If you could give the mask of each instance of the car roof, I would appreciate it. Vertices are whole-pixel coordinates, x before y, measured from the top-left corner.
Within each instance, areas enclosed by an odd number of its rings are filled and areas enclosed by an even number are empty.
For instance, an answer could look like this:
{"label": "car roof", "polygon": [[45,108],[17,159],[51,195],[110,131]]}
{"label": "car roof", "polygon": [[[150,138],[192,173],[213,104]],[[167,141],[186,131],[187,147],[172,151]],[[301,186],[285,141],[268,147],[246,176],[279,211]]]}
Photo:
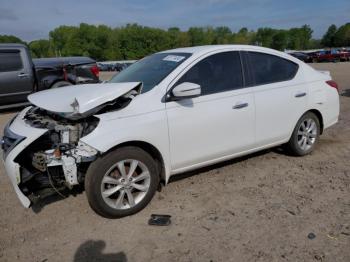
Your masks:
{"label": "car roof", "polygon": [[27,47],[23,44],[17,43],[0,43],[0,48],[16,48]]}
{"label": "car roof", "polygon": [[66,64],[72,64],[70,65],[81,64],[93,63],[96,61],[88,57],[54,57],[52,58],[39,58],[33,59],[33,63],[37,66],[52,66]]}
{"label": "car roof", "polygon": [[251,45],[239,45],[229,44],[227,45],[206,45],[202,46],[186,47],[173,49],[160,52],[161,53],[190,53],[194,55],[194,56],[198,56],[207,53],[214,51],[218,51],[227,49],[234,50],[245,50],[262,52],[270,54],[273,54],[281,56],[285,56],[285,53],[272,49],[264,47]]}

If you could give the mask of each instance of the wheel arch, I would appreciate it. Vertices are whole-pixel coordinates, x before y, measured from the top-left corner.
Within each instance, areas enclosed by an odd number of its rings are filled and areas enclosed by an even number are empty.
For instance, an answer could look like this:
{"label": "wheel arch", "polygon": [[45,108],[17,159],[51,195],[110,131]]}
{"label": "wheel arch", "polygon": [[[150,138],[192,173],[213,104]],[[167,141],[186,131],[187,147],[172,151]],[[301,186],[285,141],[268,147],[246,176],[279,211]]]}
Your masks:
{"label": "wheel arch", "polygon": [[305,114],[309,112],[314,113],[317,117],[319,121],[320,125],[320,134],[322,134],[324,129],[324,124],[323,117],[320,111],[316,109],[312,109],[308,110],[308,111],[303,114]]}
{"label": "wheel arch", "polygon": [[116,145],[105,152],[102,154],[104,155],[110,152],[118,149],[123,147],[132,146],[137,147],[142,149],[146,152],[149,153],[156,162],[160,178],[160,180],[166,184],[168,180],[169,176],[167,171],[164,159],[160,151],[153,145],[147,142],[138,140],[134,140],[132,141],[123,142],[121,143]]}
{"label": "wheel arch", "polygon": [[53,85],[55,85],[57,83],[62,82],[66,82],[72,84],[70,85],[75,85],[74,82],[69,79],[66,80],[62,79],[57,79],[55,80],[51,83],[50,84],[48,88],[49,89],[51,89]]}

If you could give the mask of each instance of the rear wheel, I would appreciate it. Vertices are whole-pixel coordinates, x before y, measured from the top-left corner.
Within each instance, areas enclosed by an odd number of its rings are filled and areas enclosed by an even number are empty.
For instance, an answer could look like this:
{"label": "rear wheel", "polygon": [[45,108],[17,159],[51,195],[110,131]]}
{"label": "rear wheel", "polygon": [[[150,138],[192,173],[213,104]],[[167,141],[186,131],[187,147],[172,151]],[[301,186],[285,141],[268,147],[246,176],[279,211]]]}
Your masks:
{"label": "rear wheel", "polygon": [[319,139],[320,131],[320,125],[318,117],[312,112],[308,112],[301,117],[298,122],[295,128],[289,141],[286,145],[288,151],[292,154],[298,156],[302,156],[308,154],[313,151]]}
{"label": "rear wheel", "polygon": [[124,147],[111,152],[92,163],[88,170],[85,179],[85,188],[87,197],[90,205],[95,212],[102,216],[110,218],[118,218],[134,214],[143,209],[151,200],[154,195],[159,183],[159,175],[157,171],[156,163],[152,157],[142,149],[135,147]]}

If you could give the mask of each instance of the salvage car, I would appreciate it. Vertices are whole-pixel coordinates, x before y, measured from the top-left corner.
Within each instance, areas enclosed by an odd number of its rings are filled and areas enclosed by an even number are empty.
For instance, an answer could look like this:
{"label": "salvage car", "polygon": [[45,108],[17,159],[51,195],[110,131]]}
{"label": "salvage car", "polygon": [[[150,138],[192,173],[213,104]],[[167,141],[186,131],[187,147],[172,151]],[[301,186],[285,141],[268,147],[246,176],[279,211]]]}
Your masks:
{"label": "salvage car", "polygon": [[320,72],[290,55],[268,48],[240,45],[214,45],[183,48],[160,52],[142,59],[115,76],[107,83],[71,86],[31,94],[28,98],[33,105],[23,110],[8,123],[4,131],[3,149],[6,171],[21,203],[26,207],[39,198],[46,196],[48,191],[59,191],[65,188],[72,188],[80,184],[85,186],[87,199],[93,210],[104,217],[117,218],[134,214],[142,209],[150,202],[161,182],[167,184],[171,176],[282,144],[291,155],[302,156],[313,151],[325,129],[338,122],[339,110],[338,87],[328,72]]}
{"label": "salvage car", "polygon": [[92,83],[99,83],[99,71],[95,61],[88,57],[68,57],[46,58],[32,59],[28,48],[22,44],[0,44],[0,109],[28,105],[27,95],[42,90],[56,88],[73,84]]}

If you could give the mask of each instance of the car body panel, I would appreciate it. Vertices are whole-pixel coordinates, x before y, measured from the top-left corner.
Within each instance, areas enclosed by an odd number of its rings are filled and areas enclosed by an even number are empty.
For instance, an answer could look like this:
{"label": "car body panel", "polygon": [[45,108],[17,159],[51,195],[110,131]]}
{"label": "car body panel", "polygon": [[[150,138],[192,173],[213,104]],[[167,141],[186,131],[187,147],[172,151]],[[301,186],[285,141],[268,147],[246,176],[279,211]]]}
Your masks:
{"label": "car body panel", "polygon": [[14,119],[9,127],[12,132],[18,135],[26,137],[19,143],[9,152],[4,161],[4,164],[6,172],[22,205],[25,207],[29,207],[31,202],[22,192],[19,187],[21,180],[20,166],[14,159],[29,145],[34,141],[48,131],[46,129],[34,128],[26,124],[23,120],[24,116],[31,107],[27,107],[27,108],[21,111]]}
{"label": "car body panel", "polygon": [[22,68],[12,71],[8,71],[2,72],[0,69],[0,106],[16,103],[22,102],[26,100],[26,96],[32,92],[35,81],[35,77],[33,69],[33,65],[31,61],[29,52],[24,46],[16,44],[8,44],[6,45],[0,45],[0,52],[11,52],[19,54],[22,64]]}
{"label": "car body panel", "polygon": [[139,85],[141,84],[137,82],[132,83],[115,83],[93,84],[77,85],[67,86],[51,90],[46,90],[29,95],[28,100],[33,104],[48,111],[60,113],[78,113],[82,114],[100,105],[111,101],[125,94]]}
{"label": "car body panel", "polygon": [[[169,130],[170,149],[172,170],[183,168],[204,162],[250,149],[254,147],[255,137],[255,116],[254,95],[246,89],[240,89],[239,90],[224,92],[213,95],[202,96],[197,98],[167,103],[167,111]],[[233,108],[236,106],[247,102],[247,107],[238,109]],[[230,139],[239,135],[240,139]]]}

